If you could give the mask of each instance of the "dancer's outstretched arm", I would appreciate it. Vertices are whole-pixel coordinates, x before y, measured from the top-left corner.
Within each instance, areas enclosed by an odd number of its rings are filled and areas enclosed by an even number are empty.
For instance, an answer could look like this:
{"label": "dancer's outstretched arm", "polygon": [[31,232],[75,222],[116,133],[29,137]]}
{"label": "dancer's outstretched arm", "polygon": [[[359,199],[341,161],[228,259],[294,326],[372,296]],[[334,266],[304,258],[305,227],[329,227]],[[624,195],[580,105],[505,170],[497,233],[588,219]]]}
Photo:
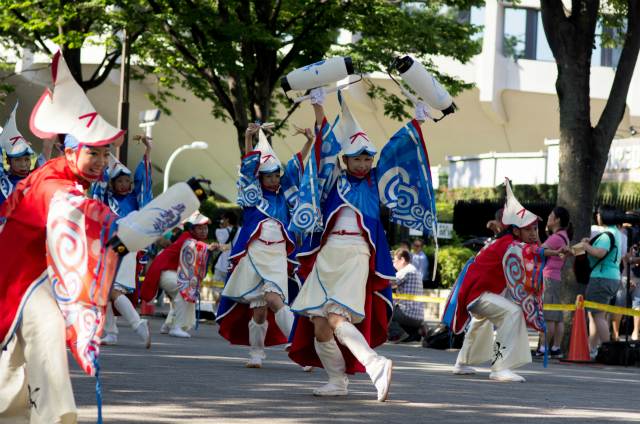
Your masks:
{"label": "dancer's outstretched arm", "polygon": [[309,153],[315,139],[314,133],[313,133],[312,129],[308,128],[306,128],[304,134],[307,139],[303,147],[300,151],[299,153],[301,157],[302,162],[303,162],[307,159],[306,158]]}
{"label": "dancer's outstretched arm", "polygon": [[249,126],[246,131],[245,136],[245,154],[247,154],[253,150],[253,136],[259,131],[260,127],[257,123],[250,123]]}
{"label": "dancer's outstretched arm", "polygon": [[311,90],[311,103],[314,109],[315,114],[316,118],[316,125],[320,126],[323,124],[325,117],[323,106],[324,101],[326,98],[326,91],[324,87],[319,87]]}

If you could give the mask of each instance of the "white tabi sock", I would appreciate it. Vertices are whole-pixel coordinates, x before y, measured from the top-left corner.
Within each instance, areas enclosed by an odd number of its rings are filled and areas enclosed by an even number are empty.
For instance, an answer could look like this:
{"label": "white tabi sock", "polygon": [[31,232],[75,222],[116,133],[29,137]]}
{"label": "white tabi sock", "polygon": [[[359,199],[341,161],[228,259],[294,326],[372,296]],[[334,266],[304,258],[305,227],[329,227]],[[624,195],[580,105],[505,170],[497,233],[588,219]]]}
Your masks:
{"label": "white tabi sock", "polygon": [[323,366],[329,377],[329,382],[339,387],[346,389],[349,381],[346,374],[346,366],[344,358],[334,338],[328,342],[319,342],[314,338],[314,343],[315,349]]}
{"label": "white tabi sock", "polygon": [[333,332],[340,343],[348,348],[360,363],[365,366],[367,372],[374,382],[377,380],[382,369],[379,363],[378,358],[385,360],[385,358],[381,357],[372,349],[371,349],[363,335],[358,330],[354,325],[348,322],[344,322]]}
{"label": "white tabi sock", "polygon": [[131,302],[127,297],[122,295],[120,296],[113,302],[114,306],[120,313],[127,322],[131,326],[133,330],[137,330],[137,329],[144,320],[142,320],[136,310],[133,306]]}
{"label": "white tabi sock", "polygon": [[275,315],[275,319],[278,326],[287,339],[289,339],[294,320],[294,314],[290,310],[289,306],[284,305],[284,307],[277,311]]}
{"label": "white tabi sock", "polygon": [[268,321],[265,320],[264,324],[259,325],[252,319],[248,323],[249,331],[249,341],[251,348],[249,353],[251,358],[256,358],[265,359],[266,355],[264,352],[264,341],[267,333],[268,325]]}
{"label": "white tabi sock", "polygon": [[103,328],[106,333],[111,334],[118,334],[118,330],[116,324],[116,318],[114,314],[113,309],[112,302],[107,302],[107,309],[105,315],[105,323]]}

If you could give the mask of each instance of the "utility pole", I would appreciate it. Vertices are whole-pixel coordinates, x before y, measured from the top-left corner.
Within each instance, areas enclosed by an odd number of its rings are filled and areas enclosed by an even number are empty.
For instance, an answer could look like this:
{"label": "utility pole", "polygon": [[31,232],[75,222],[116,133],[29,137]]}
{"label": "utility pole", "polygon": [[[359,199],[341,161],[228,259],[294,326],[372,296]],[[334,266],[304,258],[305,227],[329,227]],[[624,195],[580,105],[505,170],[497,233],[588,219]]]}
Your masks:
{"label": "utility pole", "polygon": [[131,50],[130,39],[126,29],[122,29],[122,41],[123,45],[122,49],[121,75],[120,84],[120,97],[118,121],[118,127],[123,130],[127,130],[124,136],[124,140],[121,146],[117,148],[116,156],[120,162],[127,166],[128,156],[128,145],[129,113],[129,96],[130,74],[130,56]]}

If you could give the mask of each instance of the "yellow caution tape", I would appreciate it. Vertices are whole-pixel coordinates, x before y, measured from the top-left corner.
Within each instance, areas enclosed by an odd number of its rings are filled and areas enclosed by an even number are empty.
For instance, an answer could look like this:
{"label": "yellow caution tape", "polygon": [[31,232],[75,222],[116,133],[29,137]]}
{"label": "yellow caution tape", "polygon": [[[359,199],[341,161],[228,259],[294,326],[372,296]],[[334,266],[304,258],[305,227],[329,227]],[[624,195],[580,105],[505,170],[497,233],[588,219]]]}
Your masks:
{"label": "yellow caution tape", "polygon": [[393,299],[410,300],[428,303],[442,303],[446,302],[447,298],[434,297],[417,295],[397,294],[393,293]]}
{"label": "yellow caution tape", "polygon": [[[597,303],[588,301],[584,301],[584,308],[591,308],[613,313],[632,316],[640,316],[640,310],[636,310]],[[425,296],[416,295],[398,294],[393,293],[393,299],[418,301],[428,303],[445,303],[447,299],[446,298]],[[575,310],[575,305],[555,304],[544,304],[544,310],[553,311],[558,311],[567,310],[571,311]]]}
{"label": "yellow caution tape", "polygon": [[625,315],[636,316],[640,316],[640,311],[626,308],[608,305],[596,303],[588,301],[584,301],[584,307],[591,308],[613,313]]}
{"label": "yellow caution tape", "polygon": [[[636,310],[620,307],[596,303],[588,301],[584,301],[584,308],[591,308],[613,313],[632,316],[640,316],[640,310]],[[427,303],[445,303],[447,299],[446,298],[416,295],[398,294],[393,293],[393,299],[417,301]],[[575,310],[575,305],[557,304],[544,304],[544,310],[552,311]],[[213,286],[218,287],[224,287],[224,283],[209,281],[211,280],[204,280],[200,285],[209,287]],[[144,281],[144,277],[140,277],[140,282]]]}
{"label": "yellow caution tape", "polygon": [[547,311],[552,311],[571,310],[575,310],[575,305],[555,304],[545,304],[544,306],[544,310]]}
{"label": "yellow caution tape", "polygon": [[225,284],[220,282],[216,282],[209,280],[203,280],[201,283],[202,286],[211,287],[213,286],[218,287],[224,287]]}

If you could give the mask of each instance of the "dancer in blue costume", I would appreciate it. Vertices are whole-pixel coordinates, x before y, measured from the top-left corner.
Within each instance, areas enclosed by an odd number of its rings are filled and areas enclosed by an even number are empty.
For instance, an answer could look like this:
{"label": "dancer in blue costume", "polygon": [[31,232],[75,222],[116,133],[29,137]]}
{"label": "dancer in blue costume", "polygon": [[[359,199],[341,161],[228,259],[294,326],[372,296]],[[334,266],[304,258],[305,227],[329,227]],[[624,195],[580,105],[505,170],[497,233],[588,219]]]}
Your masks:
{"label": "dancer in blue costume", "polygon": [[[281,179],[280,173],[283,168],[258,124],[251,124],[246,132],[245,145],[247,154],[239,168],[238,190],[239,194],[237,203],[244,207],[243,225],[230,256],[230,271],[223,291],[217,319],[220,325],[219,333],[233,344],[249,345],[251,358],[246,367],[260,368],[265,357],[264,347],[286,343],[289,337],[294,317],[288,305],[299,291],[300,283],[295,274],[299,264],[295,258],[297,251],[294,235],[288,229],[291,209],[296,204],[299,184],[303,171],[303,161],[309,152],[313,141],[311,129],[306,130],[307,141],[302,150],[289,161]],[[255,133],[259,133],[259,143],[252,151],[252,140]]]}
{"label": "dancer in blue costume", "polygon": [[[33,150],[18,131],[15,117],[19,101],[17,100],[9,118],[6,123],[0,135],[0,161],[2,158],[2,150],[7,154],[7,162],[9,166],[8,172],[0,165],[0,207],[14,190],[17,183],[28,176],[31,171],[31,158],[34,154]],[[43,151],[38,156],[35,163],[34,170],[40,167],[50,159],[53,145],[55,139],[45,139],[43,143]]]}
{"label": "dancer in blue costume", "polygon": [[[420,127],[429,108],[422,102],[416,108],[416,117],[394,136],[383,150],[377,168],[371,168],[377,150],[357,123],[340,92],[338,97],[343,111],[331,129],[328,124],[322,106],[327,93],[323,87],[311,91],[317,126],[317,140],[300,189],[299,204],[293,212],[291,230],[309,232],[298,256],[302,265],[299,275],[307,280],[291,308],[300,318],[297,322],[289,357],[301,365],[323,366],[329,375],[329,383],[315,390],[314,394],[320,396],[342,396],[347,394],[348,374],[367,371],[377,389],[379,402],[387,399],[391,379],[392,361],[380,356],[372,349],[385,342],[393,308],[389,281],[395,279],[395,272],[379,213],[379,204],[383,203],[392,209],[392,221],[435,235],[435,207],[427,157]],[[338,155],[342,149],[345,171],[340,168]]]}
{"label": "dancer in blue costume", "polygon": [[[153,200],[152,189],[152,173],[150,162],[152,147],[151,139],[146,136],[141,136],[140,140],[146,147],[145,153],[135,172],[134,181],[131,183],[131,171],[127,168],[112,155],[110,156],[109,165],[104,172],[102,180],[97,182],[92,185],[91,197],[107,204],[114,213],[123,216],[140,209]],[[146,347],[150,348],[150,331],[148,321],[140,318],[135,306],[138,302],[137,283],[137,276],[141,268],[140,264],[145,262],[143,251],[136,254],[130,253],[123,258],[110,297],[105,318],[104,330],[107,334],[101,341],[101,345],[116,345],[118,331],[114,309],[118,311],[142,340]]]}

